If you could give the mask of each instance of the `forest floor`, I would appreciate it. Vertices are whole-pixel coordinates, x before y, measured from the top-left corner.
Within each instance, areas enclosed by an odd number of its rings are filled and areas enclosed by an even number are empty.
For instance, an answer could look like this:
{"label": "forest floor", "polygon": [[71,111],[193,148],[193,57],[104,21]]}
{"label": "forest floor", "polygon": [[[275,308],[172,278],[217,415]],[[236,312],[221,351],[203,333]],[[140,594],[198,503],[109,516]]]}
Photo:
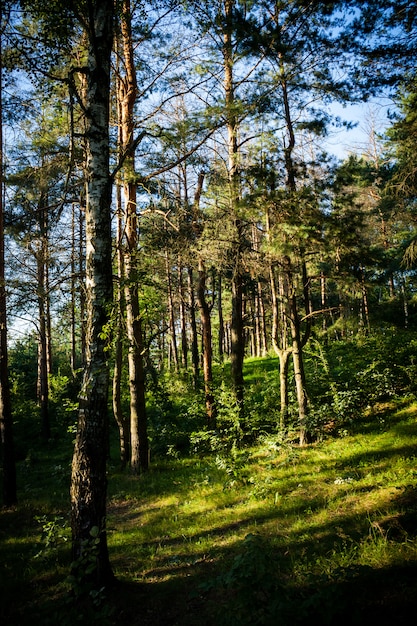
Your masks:
{"label": "forest floor", "polygon": [[0,623],[10,626],[84,624],[144,626],[199,626],[235,625],[360,624],[397,625],[414,623],[417,608],[417,402],[408,400],[375,405],[355,432],[303,447],[269,436],[253,447],[222,454],[156,460],[147,475],[137,478],[122,473],[114,466],[109,468],[108,536],[110,555],[116,579],[110,590],[92,590],[86,602],[73,603],[68,580],[69,562],[68,485],[70,451],[57,446],[33,453],[18,465],[20,501],[16,508],[0,510]]}

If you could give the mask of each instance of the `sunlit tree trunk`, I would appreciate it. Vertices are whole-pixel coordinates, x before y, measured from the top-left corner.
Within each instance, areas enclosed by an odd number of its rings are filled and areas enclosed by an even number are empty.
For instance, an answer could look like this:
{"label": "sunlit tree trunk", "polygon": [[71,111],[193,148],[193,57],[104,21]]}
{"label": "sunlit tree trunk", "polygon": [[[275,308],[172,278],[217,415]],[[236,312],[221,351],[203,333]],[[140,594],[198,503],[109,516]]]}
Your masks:
{"label": "sunlit tree trunk", "polygon": [[3,149],[3,127],[2,104],[2,35],[0,31],[0,425],[1,451],[3,475],[3,506],[11,506],[17,503],[16,467],[15,463],[12,413],[8,369],[8,362],[7,307],[5,278],[5,248],[4,225],[4,193],[3,174],[4,170]]}
{"label": "sunlit tree trunk", "polygon": [[188,269],[188,303],[190,320],[191,336],[191,352],[193,376],[193,387],[197,389],[199,376],[199,360],[198,341],[196,317],[196,311],[194,290],[193,271],[190,266]]}
{"label": "sunlit tree trunk", "polygon": [[81,361],[83,366],[85,365],[86,355],[86,297],[85,264],[85,207],[81,205],[79,213],[79,221],[78,225],[79,231],[79,265],[78,269],[79,277],[79,290],[80,324]]}
{"label": "sunlit tree trunk", "polygon": [[168,250],[165,250],[165,264],[167,287],[168,314],[169,318],[169,329],[170,341],[169,345],[170,353],[169,363],[173,362],[175,371],[179,372],[179,364],[177,342],[175,311],[172,283],[171,270],[169,260],[169,255]]}
{"label": "sunlit tree trunk", "polygon": [[230,207],[234,231],[233,254],[234,264],[232,270],[231,286],[232,298],[232,307],[230,333],[230,341],[231,375],[238,406],[243,411],[244,387],[243,365],[244,357],[243,306],[242,244],[243,225],[238,212],[239,194],[238,145],[237,135],[238,131],[238,121],[235,110],[234,79],[233,75],[234,61],[232,37],[233,25],[234,0],[224,0],[225,22],[223,34],[224,89],[225,93],[227,137],[228,147],[228,168]]}
{"label": "sunlit tree trunk", "polygon": [[122,216],[121,195],[121,189],[118,183],[116,191],[117,215],[116,253],[117,257],[117,279],[116,304],[117,308],[116,313],[116,320],[114,338],[114,360],[112,400],[113,408],[113,414],[119,430],[119,443],[121,470],[126,467],[130,459],[130,436],[129,419],[123,414],[121,397],[123,362],[124,315],[125,311],[125,302],[123,294],[124,266],[123,244],[124,224]]}
{"label": "sunlit tree trunk", "polygon": [[218,280],[218,297],[217,299],[218,317],[219,328],[218,333],[218,353],[220,362],[223,362],[224,358],[225,342],[225,333],[224,324],[223,305],[222,282],[221,275],[219,273]]}
{"label": "sunlit tree trunk", "polygon": [[47,203],[47,194],[41,193],[40,202],[38,212],[40,231],[39,244],[35,254],[37,266],[37,289],[38,311],[38,361],[37,392],[38,404],[40,409],[42,438],[46,441],[50,438],[51,433],[50,429],[49,406],[49,387],[50,339],[48,342],[48,329],[50,333],[50,318],[48,321],[49,307],[48,262],[49,258],[48,224]]}
{"label": "sunlit tree trunk", "polygon": [[[287,256],[283,260],[284,273],[289,285],[289,314],[292,342],[292,352],[299,416],[299,445],[304,445],[308,440],[306,426],[308,411],[308,401],[306,387],[306,380],[303,359],[303,347],[308,339],[311,326],[310,309],[309,281],[303,251],[299,251],[302,278],[304,305],[307,319],[306,330],[303,338],[301,337],[299,316],[297,302],[292,283],[292,274],[291,261]],[[293,195],[296,191],[296,171],[293,158],[293,151],[295,147],[295,136],[293,122],[291,114],[287,84],[284,74],[284,67],[281,55],[279,59],[282,71],[282,78],[280,82],[284,108],[287,134],[287,141],[284,152],[287,179],[286,184],[288,191]]]}
{"label": "sunlit tree trunk", "polygon": [[183,269],[180,257],[178,263],[178,285],[179,305],[180,317],[181,339],[181,363],[183,368],[187,371],[188,365],[188,347],[187,328],[185,306],[185,297],[183,279]]}
{"label": "sunlit tree trunk", "polygon": [[137,194],[135,178],[134,135],[134,107],[137,95],[137,84],[133,53],[133,44],[131,28],[131,13],[130,0],[124,0],[122,7],[121,29],[124,65],[124,76],[119,79],[119,95],[121,118],[122,149],[124,156],[124,191],[126,218],[125,225],[126,252],[125,257],[125,284],[126,318],[128,341],[129,388],[130,394],[130,439],[131,471],[136,474],[148,470],[149,454],[145,392],[144,349],[141,314],[139,304],[139,293],[137,275],[138,235]]}
{"label": "sunlit tree trunk", "polygon": [[[98,586],[106,585],[113,577],[108,554],[106,528],[106,498],[107,490],[106,463],[108,451],[108,407],[109,369],[107,357],[109,315],[112,304],[111,178],[109,171],[109,120],[110,62],[114,29],[114,0],[88,1],[88,49],[85,102],[87,191],[86,196],[86,243],[87,341],[86,362],[79,406],[79,419],[72,464],[71,487],[71,517],[73,561],[77,577],[91,577]],[[91,549],[93,535],[100,539],[95,548],[94,572],[86,573],[81,560],[87,548]]]}
{"label": "sunlit tree trunk", "polygon": [[207,275],[204,263],[200,259],[198,273],[199,277],[197,291],[197,299],[200,311],[202,333],[203,359],[203,369],[206,413],[207,419],[207,424],[210,429],[214,429],[216,422],[216,406],[213,392],[212,359],[212,336],[210,308],[207,302],[206,295],[206,281]]}
{"label": "sunlit tree trunk", "polygon": [[70,340],[71,344],[70,351],[70,365],[73,378],[75,376],[77,365],[77,348],[76,315],[76,297],[77,293],[76,284],[76,270],[75,227],[76,223],[75,218],[75,203],[72,203],[71,224],[71,271],[70,294]]}

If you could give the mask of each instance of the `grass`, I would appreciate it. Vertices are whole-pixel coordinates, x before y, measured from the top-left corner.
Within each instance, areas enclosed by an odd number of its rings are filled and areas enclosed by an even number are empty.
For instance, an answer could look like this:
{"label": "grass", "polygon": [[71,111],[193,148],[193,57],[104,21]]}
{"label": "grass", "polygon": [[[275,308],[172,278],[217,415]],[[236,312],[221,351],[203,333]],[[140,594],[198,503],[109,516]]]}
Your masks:
{"label": "grass", "polygon": [[17,508],[0,510],[1,592],[0,621],[7,625],[87,623],[143,625],[294,624],[357,623],[400,624],[410,610],[415,611],[417,584],[417,403],[410,399],[373,406],[355,432],[342,438],[330,439],[302,448],[283,442],[270,434],[253,447],[243,449],[228,457],[210,455],[154,461],[148,474],[137,479],[119,472],[116,465],[109,466],[108,536],[110,555],[117,581],[107,596],[99,595],[92,606],[73,607],[66,579],[69,567],[68,497],[70,445],[46,446],[18,463],[20,501]]}

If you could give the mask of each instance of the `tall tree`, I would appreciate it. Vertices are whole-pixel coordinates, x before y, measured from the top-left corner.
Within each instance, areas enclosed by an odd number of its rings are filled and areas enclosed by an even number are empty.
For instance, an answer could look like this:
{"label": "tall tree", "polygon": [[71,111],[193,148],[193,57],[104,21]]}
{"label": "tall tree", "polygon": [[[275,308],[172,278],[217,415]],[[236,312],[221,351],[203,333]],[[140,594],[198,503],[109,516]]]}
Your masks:
{"label": "tall tree", "polygon": [[232,299],[231,334],[231,373],[237,401],[239,408],[243,407],[244,388],[243,365],[245,348],[243,326],[243,267],[242,263],[243,245],[243,229],[244,225],[239,210],[240,193],[239,178],[239,153],[238,142],[239,122],[237,114],[237,104],[235,95],[234,56],[233,34],[235,29],[235,0],[224,0],[223,54],[224,70],[225,116],[227,131],[228,163],[228,172],[230,207],[234,232],[233,247],[232,253],[234,261],[231,283]]}
{"label": "tall tree", "polygon": [[72,464],[71,487],[71,517],[73,560],[80,569],[85,552],[91,544],[93,534],[99,539],[96,555],[94,577],[98,585],[108,584],[113,576],[108,554],[106,530],[106,505],[107,483],[106,472],[108,425],[108,408],[109,366],[107,361],[108,327],[113,295],[112,282],[111,191],[112,187],[109,166],[109,123],[110,65],[115,25],[114,0],[87,0],[82,17],[88,43],[88,51],[85,70],[86,86],[84,103],[87,182],[86,197],[86,276],[88,328],[87,333],[87,355],[79,407],[79,419]]}
{"label": "tall tree", "polygon": [[5,242],[4,219],[4,187],[3,174],[4,170],[3,155],[3,134],[2,77],[3,73],[2,64],[2,42],[3,20],[5,16],[1,13],[0,36],[0,432],[2,448],[3,474],[3,505],[10,506],[17,502],[16,468],[15,464],[13,430],[12,408],[11,404],[8,367],[7,307],[5,276]]}
{"label": "tall tree", "polygon": [[136,474],[149,468],[149,451],[145,394],[144,349],[141,314],[139,306],[137,269],[138,239],[137,189],[135,173],[134,120],[134,111],[137,95],[137,84],[131,23],[132,18],[130,0],[123,0],[120,24],[124,72],[118,78],[118,95],[120,106],[120,122],[121,150],[124,157],[123,172],[124,176],[125,222],[125,231],[126,249],[124,265],[125,271],[125,296],[127,319],[129,380],[130,398],[130,459],[131,471]]}

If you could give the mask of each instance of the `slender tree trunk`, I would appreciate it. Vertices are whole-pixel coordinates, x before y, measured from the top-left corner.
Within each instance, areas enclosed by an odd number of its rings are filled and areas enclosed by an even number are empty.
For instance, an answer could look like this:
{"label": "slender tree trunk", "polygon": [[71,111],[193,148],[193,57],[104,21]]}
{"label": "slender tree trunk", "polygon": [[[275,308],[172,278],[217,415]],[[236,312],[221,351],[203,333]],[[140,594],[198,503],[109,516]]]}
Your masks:
{"label": "slender tree trunk", "polygon": [[289,403],[288,392],[288,380],[289,358],[292,351],[291,347],[286,349],[280,349],[277,351],[279,359],[280,393],[280,428],[282,429],[286,426],[287,420]]}
{"label": "slender tree trunk", "polygon": [[[108,408],[109,369],[107,358],[109,312],[112,302],[111,180],[109,170],[109,123],[110,61],[114,30],[114,0],[97,0],[89,3],[88,26],[88,50],[85,99],[87,192],[86,201],[86,264],[87,312],[88,316],[87,333],[87,356],[79,407],[79,419],[72,464],[71,489],[71,512],[72,548],[75,573],[78,577],[92,578],[99,587],[108,584],[113,577],[108,554],[106,528],[106,501],[107,489],[106,464],[108,449]],[[86,571],[82,558],[86,555],[86,548],[95,550],[94,571],[90,573]],[[93,536],[99,540],[97,545],[93,543]]]}
{"label": "slender tree trunk", "polygon": [[193,278],[193,272],[191,266],[188,269],[188,290],[189,298],[188,302],[190,319],[191,337],[191,350],[193,374],[193,385],[196,390],[198,386],[199,374],[199,359],[198,340],[196,318],[194,289]]}
{"label": "slender tree trunk", "polygon": [[16,467],[15,463],[13,429],[13,422],[8,371],[7,314],[7,307],[5,277],[5,251],[4,228],[4,187],[3,174],[4,170],[3,147],[2,87],[2,35],[0,31],[0,429],[3,475],[3,506],[11,506],[17,503]]}
{"label": "slender tree trunk", "polygon": [[181,259],[179,257],[178,266],[178,287],[179,301],[180,317],[181,339],[181,363],[183,368],[187,371],[188,365],[188,346],[187,329],[185,309],[185,299],[183,279],[183,268],[181,263]]}
{"label": "slender tree trunk", "polygon": [[125,271],[126,277],[125,299],[126,303],[126,320],[129,345],[128,351],[130,406],[131,470],[134,474],[148,470],[149,458],[149,451],[145,394],[144,349],[137,276],[138,230],[135,173],[135,162],[133,142],[134,138],[134,107],[137,95],[137,84],[133,53],[133,44],[131,28],[131,13],[130,0],[124,0],[122,8],[121,31],[123,48],[125,75],[119,79],[119,91],[121,118],[122,151],[125,155],[124,168],[124,189],[126,213],[125,233],[126,239]]}
{"label": "slender tree trunk", "polygon": [[[292,353],[298,406],[299,410],[300,445],[304,445],[307,441],[307,435],[306,424],[308,412],[308,404],[305,374],[303,360],[303,347],[308,340],[311,328],[310,307],[309,282],[303,250],[300,250],[304,303],[307,321],[304,337],[301,338],[299,317],[296,297],[293,288],[291,262],[287,256],[283,260],[284,272],[289,285],[289,313],[292,341]],[[287,177],[286,185],[290,193],[296,193],[296,170],[293,158],[293,152],[295,145],[294,127],[291,115],[289,97],[284,71],[284,63],[281,55],[279,61],[283,71],[281,83],[287,134],[287,144],[284,151],[285,165]]]}
{"label": "slender tree trunk", "polygon": [[288,315],[290,324],[292,344],[292,355],[297,399],[299,416],[299,442],[301,447],[308,441],[308,437],[306,424],[308,413],[308,400],[306,390],[305,372],[303,359],[302,342],[300,334],[300,324],[297,305],[292,276],[291,262],[289,257],[284,257],[283,262],[284,280],[286,284],[285,290],[288,295]]}
{"label": "slender tree trunk", "polygon": [[257,294],[258,304],[259,318],[260,340],[260,356],[266,356],[268,351],[267,331],[266,316],[265,306],[264,299],[264,295],[261,281],[258,281],[257,286]]}
{"label": "slender tree trunk", "polygon": [[231,212],[234,231],[234,238],[233,251],[234,265],[232,271],[231,287],[232,295],[232,310],[230,334],[231,344],[231,375],[237,403],[241,411],[243,411],[244,389],[243,363],[244,359],[243,293],[242,254],[243,225],[238,213],[239,193],[238,148],[237,134],[238,130],[238,121],[236,117],[233,72],[234,65],[232,36],[233,26],[233,13],[235,4],[234,0],[224,0],[225,22],[223,38],[224,84],[226,111],[226,118],[228,149],[228,170]]}
{"label": "slender tree trunk", "polygon": [[118,183],[116,192],[117,212],[117,246],[116,250],[117,258],[117,273],[118,277],[116,303],[117,301],[116,323],[114,343],[115,347],[114,352],[113,391],[112,397],[113,405],[113,413],[119,430],[120,456],[121,469],[125,469],[130,459],[130,434],[129,421],[123,413],[121,398],[121,386],[123,366],[123,351],[124,321],[125,305],[123,284],[124,278],[123,232],[124,230],[123,225],[121,201],[121,188]]}
{"label": "slender tree trunk", "polygon": [[368,296],[365,281],[365,270],[361,265],[360,270],[360,280],[362,296],[362,306],[361,306],[363,313],[363,323],[366,333],[370,332],[369,304],[368,300]]}
{"label": "slender tree trunk", "polygon": [[206,299],[206,270],[203,261],[200,260],[198,272],[199,276],[197,291],[197,299],[200,311],[202,332],[203,358],[203,369],[207,423],[209,429],[214,429],[216,424],[216,406],[212,387],[213,383],[212,370],[212,337],[210,308]]}
{"label": "slender tree trunk", "polygon": [[173,298],[171,274],[169,262],[169,255],[167,249],[165,253],[166,277],[167,281],[167,289],[168,311],[169,318],[170,340],[170,361],[173,360],[175,371],[179,372],[179,365],[175,321],[175,310]]}
{"label": "slender tree trunk", "polygon": [[408,330],[409,322],[409,311],[408,304],[405,281],[403,277],[401,279],[401,293],[403,302],[404,322],[404,328]]}
{"label": "slender tree trunk", "polygon": [[79,220],[78,226],[79,230],[79,266],[78,270],[79,276],[79,296],[80,318],[80,333],[81,355],[81,362],[84,367],[86,360],[86,295],[85,272],[85,207],[84,209],[80,203]]}
{"label": "slender tree trunk", "polygon": [[225,331],[224,324],[223,305],[222,282],[222,278],[219,273],[218,280],[218,320],[219,324],[218,337],[218,347],[219,359],[222,363],[224,359],[225,341]]}
{"label": "slender tree trunk", "polygon": [[76,327],[76,262],[75,239],[75,203],[72,203],[71,232],[71,278],[70,291],[71,295],[70,310],[70,331],[71,337],[70,360],[70,365],[73,378],[75,378],[77,366],[77,343],[76,336],[77,338]]}
{"label": "slender tree trunk", "polygon": [[44,441],[49,441],[51,434],[50,428],[49,405],[48,356],[48,291],[47,277],[49,252],[48,249],[48,219],[46,207],[47,205],[47,194],[41,193],[39,208],[40,241],[38,250],[36,252],[37,274],[38,323],[38,362],[37,393],[38,405],[40,409],[41,425],[41,434]]}
{"label": "slender tree trunk", "polygon": [[292,352],[292,345],[289,344],[288,335],[288,284],[284,276],[281,275],[278,282],[275,273],[276,269],[271,263],[269,268],[272,300],[272,343],[279,360],[280,400],[280,422],[279,424],[281,429],[286,426],[289,404],[288,378],[289,358]]}
{"label": "slender tree trunk", "polygon": [[321,306],[323,311],[322,320],[322,329],[325,333],[327,329],[327,319],[325,311],[327,304],[327,298],[326,289],[327,283],[326,278],[323,272],[320,272],[320,286],[321,302]]}

